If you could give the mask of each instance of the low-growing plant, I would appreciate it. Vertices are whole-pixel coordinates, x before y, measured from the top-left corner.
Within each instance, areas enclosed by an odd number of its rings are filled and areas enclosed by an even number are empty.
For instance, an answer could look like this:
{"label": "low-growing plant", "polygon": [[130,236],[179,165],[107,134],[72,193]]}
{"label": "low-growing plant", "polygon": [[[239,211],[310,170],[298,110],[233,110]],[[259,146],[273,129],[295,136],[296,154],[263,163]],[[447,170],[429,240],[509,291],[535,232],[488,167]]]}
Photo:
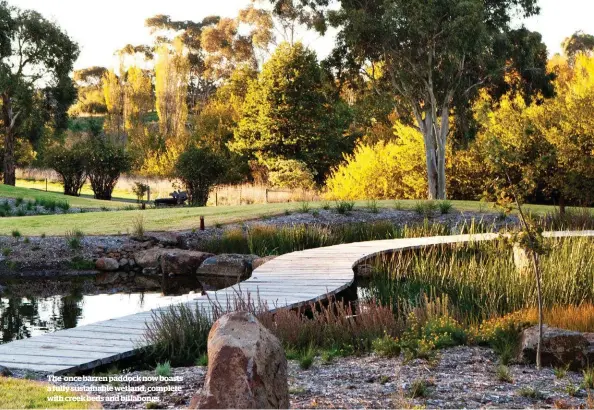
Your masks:
{"label": "low-growing plant", "polygon": [[147,324],[147,328],[144,335],[144,348],[145,359],[154,363],[169,361],[172,366],[194,365],[196,359],[206,352],[208,334],[212,325],[211,317],[198,304],[193,308],[183,304],[169,306],[168,308],[158,312],[153,312],[153,320]]}
{"label": "low-growing plant", "polygon": [[29,244],[30,243],[30,239],[29,237],[25,237],[23,242],[26,244]]}
{"label": "low-growing plant", "polygon": [[580,386],[576,385],[572,384],[574,383],[570,383],[566,385],[564,391],[570,396],[575,397],[579,395],[580,390]]}
{"label": "low-growing plant", "polygon": [[19,230],[12,230],[11,234],[13,238],[18,239],[21,237],[21,234]]}
{"label": "low-growing plant", "polygon": [[437,202],[433,201],[418,201],[415,205],[414,209],[416,213],[427,218],[433,217],[435,213],[439,207]]}
{"label": "low-growing plant", "polygon": [[5,248],[2,248],[2,254],[4,257],[8,257],[12,252],[12,249],[7,247],[3,247]]}
{"label": "low-growing plant", "polygon": [[396,357],[400,355],[401,349],[400,345],[397,339],[386,334],[383,337],[373,340],[372,345],[372,350],[378,355],[382,357]]}
{"label": "low-growing plant", "polygon": [[379,213],[379,209],[378,202],[376,199],[372,199],[367,202],[367,207],[370,212],[375,214]]}
{"label": "low-growing plant", "polygon": [[41,236],[42,240],[44,238],[46,238],[46,234],[44,233],[42,233]]}
{"label": "low-growing plant", "polygon": [[355,205],[354,201],[337,201],[335,205],[336,212],[342,215],[345,215],[353,211]]}
{"label": "low-growing plant", "polygon": [[301,201],[298,210],[301,213],[309,213],[311,209],[309,202],[305,201]]}
{"label": "low-growing plant", "polygon": [[24,209],[20,208],[16,210],[16,216],[20,217],[25,216],[26,216],[26,211]]}
{"label": "low-growing plant", "polygon": [[539,400],[544,398],[544,396],[542,392],[537,389],[533,387],[527,386],[523,386],[525,387],[522,387],[517,391],[519,395],[528,398]]}
{"label": "low-growing plant", "polygon": [[158,376],[166,377],[170,377],[172,374],[171,364],[168,360],[166,362],[158,364],[155,369],[155,374]]}
{"label": "low-growing plant", "polygon": [[562,379],[566,377],[569,369],[569,367],[567,366],[562,367],[558,366],[553,369],[553,372],[556,378],[558,379]]}
{"label": "low-growing plant", "polygon": [[68,230],[66,233],[65,238],[68,245],[71,249],[76,250],[81,248],[82,246],[82,240],[84,237],[84,233],[79,230],[75,229],[73,230]]}
{"label": "low-growing plant", "polygon": [[441,214],[443,215],[448,214],[453,210],[453,203],[447,200],[437,201],[437,205]]}
{"label": "low-growing plant", "polygon": [[284,215],[287,216],[291,215],[291,213],[288,209],[284,211]]}
{"label": "low-growing plant", "polygon": [[588,368],[583,370],[583,386],[586,388],[590,389],[594,389],[594,368],[588,367]]}
{"label": "low-growing plant", "polygon": [[208,366],[208,356],[205,352],[205,354],[200,355],[196,361],[196,363],[194,363],[198,366]]}
{"label": "low-growing plant", "polygon": [[143,214],[139,214],[135,216],[134,216],[132,220],[132,232],[135,237],[140,238],[144,238],[145,232],[144,216]]}
{"label": "low-growing plant", "polygon": [[400,211],[404,210],[404,208],[403,204],[399,201],[395,201],[394,204],[394,209]]}
{"label": "low-growing plant", "polygon": [[311,344],[309,347],[301,351],[298,359],[299,365],[302,370],[306,370],[310,368],[313,365],[315,357],[315,350]]}
{"label": "low-growing plant", "polygon": [[501,364],[497,366],[496,372],[496,376],[497,380],[501,382],[512,383],[513,379],[510,371],[508,367],[502,364]]}
{"label": "low-growing plant", "polygon": [[412,382],[409,389],[409,397],[414,398],[424,398],[428,396],[429,392],[429,384],[426,380],[419,379]]}
{"label": "low-growing plant", "polygon": [[24,199],[23,197],[18,197],[16,198],[15,199],[15,206],[18,207],[23,203]]}
{"label": "low-growing plant", "polygon": [[331,205],[330,202],[326,201],[325,201],[323,202],[322,203],[322,209],[326,210],[330,210],[331,209]]}

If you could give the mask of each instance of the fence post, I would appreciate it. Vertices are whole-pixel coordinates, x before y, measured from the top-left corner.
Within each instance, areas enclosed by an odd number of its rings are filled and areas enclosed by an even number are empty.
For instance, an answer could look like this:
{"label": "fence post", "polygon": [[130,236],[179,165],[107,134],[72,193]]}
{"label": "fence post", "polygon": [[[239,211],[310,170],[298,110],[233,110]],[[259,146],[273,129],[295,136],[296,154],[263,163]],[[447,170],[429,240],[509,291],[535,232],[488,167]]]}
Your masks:
{"label": "fence post", "polygon": [[268,190],[266,187],[265,192],[265,203],[268,204]]}
{"label": "fence post", "polygon": [[242,205],[242,188],[240,185],[239,198],[239,205]]}
{"label": "fence post", "polygon": [[205,229],[205,225],[204,216],[200,216],[200,231],[204,231]]}
{"label": "fence post", "polygon": [[215,207],[218,206],[218,188],[215,188]]}
{"label": "fence post", "polygon": [[147,195],[147,202],[150,202],[150,186],[148,186]]}
{"label": "fence post", "polygon": [[45,190],[47,193],[48,189],[48,180],[46,177],[45,182],[45,187],[46,185]]}

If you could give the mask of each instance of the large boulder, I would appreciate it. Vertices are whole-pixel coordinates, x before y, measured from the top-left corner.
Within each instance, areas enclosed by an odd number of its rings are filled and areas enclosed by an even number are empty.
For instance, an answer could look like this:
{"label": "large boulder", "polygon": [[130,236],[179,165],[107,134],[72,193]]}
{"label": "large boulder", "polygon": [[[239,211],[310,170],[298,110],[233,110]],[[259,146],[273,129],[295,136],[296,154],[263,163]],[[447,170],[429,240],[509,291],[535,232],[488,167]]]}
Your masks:
{"label": "large boulder", "polygon": [[161,271],[171,275],[194,275],[197,269],[205,260],[214,255],[209,253],[179,249],[170,249],[155,247],[145,250],[139,251],[134,254],[134,258],[135,264],[148,271],[161,269]]}
{"label": "large boulder", "polygon": [[98,259],[97,260],[95,264],[96,269],[100,271],[117,271],[119,268],[119,263],[116,259],[112,258],[103,257]]}
{"label": "large boulder", "polygon": [[208,338],[208,370],[203,390],[191,400],[190,408],[236,408],[240,409],[253,408],[289,408],[287,361],[280,341],[258,322],[252,314],[245,312],[233,312],[222,317],[213,325]]}
{"label": "large boulder", "polygon": [[196,272],[198,275],[211,276],[222,276],[239,277],[244,278],[249,276],[252,271],[252,262],[260,257],[256,255],[230,254],[221,254],[207,258],[197,270]]}
{"label": "large boulder", "polygon": [[152,269],[150,268],[157,268],[159,265],[160,258],[162,254],[168,251],[167,249],[157,247],[153,247],[145,250],[139,251],[134,253],[134,262],[142,268]]}
{"label": "large boulder", "polygon": [[[588,360],[589,342],[587,337],[583,333],[557,328],[549,327],[545,325],[543,328],[543,340],[541,348],[541,362],[543,366],[569,366],[572,370],[588,367]],[[535,364],[538,340],[538,326],[534,326],[524,330],[522,337],[520,357],[521,361]]]}
{"label": "large boulder", "polygon": [[196,271],[207,258],[214,256],[213,254],[209,253],[194,251],[175,249],[162,252],[160,260],[161,264],[161,271],[166,274],[171,275],[183,275],[194,276]]}

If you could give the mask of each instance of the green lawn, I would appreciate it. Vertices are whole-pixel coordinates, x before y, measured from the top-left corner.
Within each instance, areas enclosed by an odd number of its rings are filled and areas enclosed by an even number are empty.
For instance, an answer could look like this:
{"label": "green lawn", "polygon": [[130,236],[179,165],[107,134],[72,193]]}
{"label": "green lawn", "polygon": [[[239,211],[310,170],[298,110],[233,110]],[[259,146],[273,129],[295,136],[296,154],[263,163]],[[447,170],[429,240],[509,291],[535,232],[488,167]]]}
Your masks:
{"label": "green lawn", "polygon": [[[0,377],[0,408],[5,409],[38,408],[81,409],[102,408],[98,403],[81,401],[68,401],[68,398],[76,396],[76,394],[69,392],[49,392],[48,389],[49,384],[28,380]],[[65,401],[49,401],[47,397],[53,397],[60,396],[65,397]]]}
{"label": "green lawn", "polygon": [[96,200],[91,198],[66,196],[61,193],[53,192],[47,192],[35,189],[20,187],[16,187],[0,184],[0,198],[18,198],[20,197],[26,200],[42,199],[43,198],[57,200],[66,200],[70,203],[71,207],[82,208],[99,208],[103,207],[112,208],[122,208],[131,204],[129,202]]}
{"label": "green lawn", "polygon": [[[262,217],[282,214],[287,210],[294,212],[298,212],[302,206],[301,202],[269,204],[193,208],[189,207],[152,209],[132,211],[91,212],[80,214],[15,217],[0,218],[0,235],[10,235],[13,230],[19,230],[22,235],[30,236],[47,235],[63,235],[70,230],[80,230],[88,235],[128,233],[133,231],[133,226],[137,219],[142,215],[145,231],[165,231],[188,230],[199,227],[199,219],[201,215],[205,217],[206,225],[224,224],[246,220],[257,219]],[[455,210],[462,211],[482,211],[487,212],[492,209],[489,205],[471,201],[452,201]],[[550,206],[538,206],[528,205],[527,209],[534,213],[551,212],[554,208]],[[398,201],[402,209],[413,209],[418,201]],[[395,206],[395,201],[378,201],[378,206],[385,208]],[[322,207],[325,202],[313,202],[308,204],[311,209]],[[367,208],[367,201],[356,201],[355,208]],[[334,207],[334,203],[330,202],[330,206]]]}
{"label": "green lawn", "polygon": [[[61,194],[63,193],[63,185],[57,182],[48,182],[46,187],[46,182],[41,180],[33,180],[17,179],[16,184],[17,187],[45,191],[47,186],[47,191],[50,192]],[[114,199],[121,199],[136,200],[136,196],[134,193],[124,189],[119,189],[116,187],[113,192],[112,195]],[[82,196],[93,196],[94,194],[90,184],[86,182],[81,191]]]}

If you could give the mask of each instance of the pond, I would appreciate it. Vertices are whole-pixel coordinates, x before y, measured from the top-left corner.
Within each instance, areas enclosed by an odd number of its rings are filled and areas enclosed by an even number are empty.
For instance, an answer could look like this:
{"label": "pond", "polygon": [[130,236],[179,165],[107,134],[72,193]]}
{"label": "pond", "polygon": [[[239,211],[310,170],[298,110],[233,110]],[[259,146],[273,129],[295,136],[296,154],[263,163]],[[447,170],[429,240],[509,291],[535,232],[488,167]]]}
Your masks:
{"label": "pond", "polygon": [[164,296],[158,292],[136,292],[132,293],[98,294],[94,295],[73,294],[64,296],[60,295],[41,297],[24,297],[14,296],[0,297],[0,328],[2,332],[1,344],[17,339],[27,338],[47,333],[128,315],[156,308],[184,302],[200,296],[201,293],[176,296]]}
{"label": "pond", "polygon": [[216,290],[235,284],[238,279],[192,278],[192,281],[180,280],[179,286],[175,286],[175,291],[164,295],[158,279],[146,277],[130,282],[105,283],[105,278],[100,275],[83,275],[71,277],[65,276],[40,279],[0,279],[0,326],[1,336],[0,343],[37,336],[43,334],[125,316],[157,308],[182,303],[201,296],[202,290]]}

